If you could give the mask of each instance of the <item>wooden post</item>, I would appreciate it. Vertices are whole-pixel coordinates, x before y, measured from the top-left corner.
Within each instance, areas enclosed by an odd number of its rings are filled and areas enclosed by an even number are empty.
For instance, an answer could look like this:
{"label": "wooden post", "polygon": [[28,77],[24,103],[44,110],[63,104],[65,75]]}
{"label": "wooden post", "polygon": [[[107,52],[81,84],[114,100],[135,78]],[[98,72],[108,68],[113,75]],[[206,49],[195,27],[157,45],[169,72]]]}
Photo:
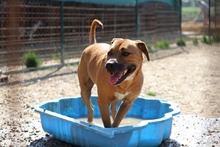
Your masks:
{"label": "wooden post", "polygon": [[6,33],[6,64],[7,66],[20,64],[21,60],[20,59],[21,54],[17,53],[20,48],[19,47],[19,8],[20,4],[19,1],[21,0],[8,0],[6,3],[7,18]]}

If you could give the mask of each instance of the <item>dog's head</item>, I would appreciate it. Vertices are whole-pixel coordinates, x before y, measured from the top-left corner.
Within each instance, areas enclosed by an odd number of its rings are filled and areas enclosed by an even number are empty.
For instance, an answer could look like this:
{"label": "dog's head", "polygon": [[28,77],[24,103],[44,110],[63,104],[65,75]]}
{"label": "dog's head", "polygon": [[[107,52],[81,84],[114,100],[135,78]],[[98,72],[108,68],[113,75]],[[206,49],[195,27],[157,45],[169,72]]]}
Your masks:
{"label": "dog's head", "polygon": [[114,38],[111,43],[109,51],[107,53],[107,61],[105,65],[106,70],[110,73],[110,83],[113,85],[118,85],[122,83],[124,81],[132,79],[135,73],[139,71],[141,67],[143,60],[143,55],[144,53],[148,61],[150,60],[147,47],[144,42],[143,42],[139,40],[133,41],[133,40],[117,38]]}

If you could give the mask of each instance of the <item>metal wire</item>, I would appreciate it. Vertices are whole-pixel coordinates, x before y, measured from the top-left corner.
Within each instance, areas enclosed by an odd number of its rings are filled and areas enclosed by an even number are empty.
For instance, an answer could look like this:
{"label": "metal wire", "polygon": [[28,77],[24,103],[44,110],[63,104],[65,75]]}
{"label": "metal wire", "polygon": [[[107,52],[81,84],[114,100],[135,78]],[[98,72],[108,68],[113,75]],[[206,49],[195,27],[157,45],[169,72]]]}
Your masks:
{"label": "metal wire", "polygon": [[119,5],[103,5],[79,3],[69,1],[67,2],[62,1],[24,0],[17,0],[10,4],[10,1],[0,0],[0,19],[1,23],[0,34],[0,66],[11,65],[19,65],[23,64],[23,57],[26,52],[31,51],[36,52],[43,62],[43,66],[46,66],[45,61],[56,60],[61,64],[72,62],[68,59],[79,58],[82,51],[88,44],[88,34],[90,25],[93,19],[100,19],[104,25],[104,30],[99,29],[97,32],[97,42],[110,42],[114,37],[118,37],[136,39],[144,38],[146,40],[154,41],[154,39],[161,36],[160,34],[174,33],[174,37],[178,36],[179,27],[180,21],[179,23],[178,9],[167,4],[162,3],[150,2],[135,6]]}

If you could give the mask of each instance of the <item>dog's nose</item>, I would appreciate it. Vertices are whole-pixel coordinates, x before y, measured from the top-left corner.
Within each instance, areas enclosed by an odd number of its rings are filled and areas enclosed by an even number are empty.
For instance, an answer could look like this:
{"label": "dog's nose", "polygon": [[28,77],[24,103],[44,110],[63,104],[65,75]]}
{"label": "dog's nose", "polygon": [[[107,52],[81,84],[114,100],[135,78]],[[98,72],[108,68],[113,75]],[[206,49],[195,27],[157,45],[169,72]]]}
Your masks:
{"label": "dog's nose", "polygon": [[105,66],[107,70],[107,71],[112,73],[121,71],[123,68],[123,66],[122,65],[118,63],[116,59],[112,59],[108,61],[107,62]]}
{"label": "dog's nose", "polygon": [[117,68],[117,63],[107,63],[106,66],[107,71],[112,72],[114,72]]}

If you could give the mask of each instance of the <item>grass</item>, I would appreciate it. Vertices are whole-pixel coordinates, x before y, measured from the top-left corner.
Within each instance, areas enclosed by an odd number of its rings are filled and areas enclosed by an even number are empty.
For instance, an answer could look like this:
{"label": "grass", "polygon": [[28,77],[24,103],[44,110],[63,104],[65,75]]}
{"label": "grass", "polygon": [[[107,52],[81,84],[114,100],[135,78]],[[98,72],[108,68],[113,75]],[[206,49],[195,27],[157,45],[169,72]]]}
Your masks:
{"label": "grass", "polygon": [[148,42],[147,47],[149,51],[149,52],[153,52],[153,46],[150,42],[149,44]]}
{"label": "grass", "polygon": [[177,44],[176,42],[177,46],[179,46],[181,47],[186,46],[186,43],[184,39],[181,39],[177,40]]}
{"label": "grass", "polygon": [[164,40],[160,41],[157,41],[155,46],[160,49],[168,49],[169,48],[169,44],[168,41]]}
{"label": "grass", "polygon": [[218,43],[220,42],[220,35],[216,34],[215,34],[212,36],[213,42]]}
{"label": "grass", "polygon": [[192,41],[193,45],[196,46],[198,45],[198,40],[195,36]]}
{"label": "grass", "polygon": [[211,45],[214,43],[219,43],[220,41],[220,35],[219,35],[213,34],[215,35],[210,36],[210,39],[208,36],[204,35],[203,34],[202,43],[206,44]]}
{"label": "grass", "polygon": [[213,43],[213,40],[210,36],[210,38],[204,35],[203,34],[202,43],[210,45]]}
{"label": "grass", "polygon": [[41,65],[41,61],[39,57],[37,56],[35,52],[27,52],[26,54],[25,52],[24,59],[24,64],[25,64],[27,68],[35,68],[40,66]]}
{"label": "grass", "polygon": [[148,90],[147,95],[152,96],[156,96],[157,93],[153,91],[149,91]]}
{"label": "grass", "polygon": [[[197,16],[199,11],[200,11],[200,8],[198,7],[182,7],[182,20],[191,21],[189,20],[194,20],[196,16]],[[215,8],[213,7],[211,7],[210,12],[211,14],[209,15],[214,16],[215,12]],[[200,18],[202,16],[203,18],[203,15],[200,15]]]}
{"label": "grass", "polygon": [[182,19],[185,20],[192,20],[197,16],[199,11],[200,11],[200,8],[198,7],[182,7]]}

